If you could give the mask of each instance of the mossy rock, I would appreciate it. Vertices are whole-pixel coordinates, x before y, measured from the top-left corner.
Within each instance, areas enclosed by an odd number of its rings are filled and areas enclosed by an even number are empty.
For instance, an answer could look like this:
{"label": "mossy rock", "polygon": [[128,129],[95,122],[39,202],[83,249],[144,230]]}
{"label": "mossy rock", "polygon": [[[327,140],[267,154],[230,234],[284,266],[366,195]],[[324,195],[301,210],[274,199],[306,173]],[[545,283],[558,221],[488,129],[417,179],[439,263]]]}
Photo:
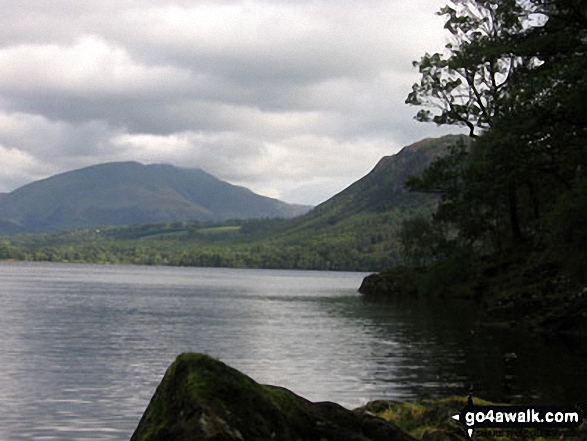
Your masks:
{"label": "mossy rock", "polygon": [[313,403],[284,388],[260,385],[249,377],[217,360],[202,354],[181,354],[168,369],[130,441],[194,441],[203,440],[226,441],[268,441],[272,440],[293,441],[413,441],[412,437],[400,430],[395,424],[365,413],[355,413],[334,403]]}
{"label": "mossy rock", "polygon": [[[386,400],[374,401],[361,408],[356,410],[371,413],[393,423],[416,438],[424,440],[469,440],[461,425],[450,417],[456,414],[467,404],[467,397],[455,396],[437,400],[423,400],[415,403]],[[477,404],[487,404],[483,400],[474,399]]]}

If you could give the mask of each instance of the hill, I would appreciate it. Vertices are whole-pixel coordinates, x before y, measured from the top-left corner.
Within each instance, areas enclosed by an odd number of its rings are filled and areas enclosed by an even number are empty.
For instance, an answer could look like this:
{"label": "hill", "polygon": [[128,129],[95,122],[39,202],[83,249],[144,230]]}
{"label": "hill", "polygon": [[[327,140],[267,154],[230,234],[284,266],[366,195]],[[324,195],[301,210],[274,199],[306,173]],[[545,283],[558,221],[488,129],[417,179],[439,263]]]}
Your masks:
{"label": "hill", "polygon": [[339,221],[356,214],[365,213],[382,213],[388,211],[401,209],[406,210],[419,208],[431,198],[428,196],[409,192],[403,185],[409,176],[419,176],[428,165],[437,157],[445,153],[448,147],[455,144],[457,140],[461,139],[461,135],[450,135],[439,138],[428,138],[403,148],[397,154],[383,157],[368,174],[325,202],[319,205],[298,221],[302,224],[308,222],[312,223],[321,218],[326,217],[332,222]]}
{"label": "hill", "polygon": [[243,187],[236,186],[220,180],[200,169],[190,169],[161,164],[145,165],[135,162],[116,162],[92,166],[64,173],[26,185],[0,198],[0,233],[37,232],[64,230],[86,226],[100,226],[185,221],[192,220],[220,222],[229,219],[292,217],[306,212],[310,207],[287,204],[278,200],[261,196]]}

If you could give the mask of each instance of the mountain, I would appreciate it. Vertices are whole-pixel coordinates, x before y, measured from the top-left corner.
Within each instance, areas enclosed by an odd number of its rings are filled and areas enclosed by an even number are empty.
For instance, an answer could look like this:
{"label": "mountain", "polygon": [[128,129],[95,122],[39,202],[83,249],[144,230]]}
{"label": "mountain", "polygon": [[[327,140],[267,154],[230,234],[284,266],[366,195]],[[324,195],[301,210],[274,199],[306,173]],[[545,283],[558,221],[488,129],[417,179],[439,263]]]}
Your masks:
{"label": "mountain", "polygon": [[290,218],[305,213],[310,207],[288,204],[278,200],[258,195],[243,187],[236,186],[220,180],[200,169],[186,169],[164,164],[145,165],[135,162],[113,162],[70,171],[31,183],[0,197],[0,233],[39,232],[69,229],[84,226],[96,226],[172,222],[191,220],[208,221],[223,221],[229,219],[272,218]]}

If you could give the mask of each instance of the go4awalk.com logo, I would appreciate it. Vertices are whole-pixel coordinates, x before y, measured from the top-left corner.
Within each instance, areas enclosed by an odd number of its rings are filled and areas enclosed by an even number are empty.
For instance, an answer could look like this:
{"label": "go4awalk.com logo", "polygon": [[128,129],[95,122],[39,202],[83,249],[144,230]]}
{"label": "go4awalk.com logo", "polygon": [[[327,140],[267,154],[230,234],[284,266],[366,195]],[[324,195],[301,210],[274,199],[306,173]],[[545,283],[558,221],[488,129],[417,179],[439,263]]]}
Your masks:
{"label": "go4awalk.com logo", "polygon": [[567,406],[546,406],[538,405],[534,406],[486,405],[474,405],[473,400],[470,396],[467,405],[457,414],[451,417],[464,425],[469,437],[473,436],[474,429],[480,428],[493,429],[527,429],[531,428],[548,430],[567,429],[576,429],[582,422],[585,416],[583,410],[578,406],[573,407]]}

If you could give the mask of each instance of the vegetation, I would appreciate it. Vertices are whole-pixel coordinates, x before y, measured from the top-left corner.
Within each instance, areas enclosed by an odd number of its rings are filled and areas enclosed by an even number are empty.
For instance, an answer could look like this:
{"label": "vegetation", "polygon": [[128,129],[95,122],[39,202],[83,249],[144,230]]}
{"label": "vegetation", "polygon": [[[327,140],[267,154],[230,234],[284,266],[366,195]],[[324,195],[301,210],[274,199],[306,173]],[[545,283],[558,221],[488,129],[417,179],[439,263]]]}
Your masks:
{"label": "vegetation", "polygon": [[[393,423],[416,439],[429,440],[470,440],[464,430],[463,425],[457,422],[451,417],[459,413],[468,403],[468,397],[462,396],[452,396],[435,400],[426,399],[415,403],[380,400],[371,402],[357,411],[373,414],[385,420]],[[515,441],[520,440],[538,440],[542,441],[579,438],[577,430],[566,429],[544,430],[540,431],[534,428],[504,429],[491,429],[475,428],[474,439],[483,440]],[[476,397],[471,397],[476,406],[497,405]],[[578,433],[582,433],[587,423],[584,419]]]}
{"label": "vegetation", "polygon": [[[587,81],[584,74],[587,64],[587,10],[581,0],[530,0],[526,2],[495,0],[455,0],[438,13],[446,17],[446,28],[453,37],[447,46],[448,56],[426,54],[417,64],[423,77],[407,98],[408,103],[426,107],[417,114],[418,120],[466,126],[472,141],[455,143],[449,154],[436,160],[420,177],[411,178],[407,184],[414,191],[439,194],[442,200],[431,217],[410,219],[403,224],[400,234],[405,265],[420,268],[416,291],[423,293],[431,290],[444,295],[466,295],[484,300],[489,310],[505,319],[515,321],[525,317],[536,326],[548,325],[565,330],[576,329],[579,322],[587,317],[587,308],[580,294],[587,279],[586,229],[587,221],[587,178],[583,171],[587,162],[587,119],[586,115]],[[574,310],[572,322],[563,324],[565,313]],[[561,317],[552,317],[552,311],[561,309]],[[392,286],[379,280],[370,285]]]}
{"label": "vegetation", "polygon": [[195,222],[81,229],[60,233],[50,233],[9,237],[0,242],[0,259],[38,261],[103,263],[216,267],[304,269],[327,270],[380,270],[392,264],[399,259],[399,254],[392,249],[401,214],[385,213],[355,214],[333,225],[326,224],[315,229],[301,221],[294,224],[290,221],[266,220],[233,222],[225,225],[199,223]]}

